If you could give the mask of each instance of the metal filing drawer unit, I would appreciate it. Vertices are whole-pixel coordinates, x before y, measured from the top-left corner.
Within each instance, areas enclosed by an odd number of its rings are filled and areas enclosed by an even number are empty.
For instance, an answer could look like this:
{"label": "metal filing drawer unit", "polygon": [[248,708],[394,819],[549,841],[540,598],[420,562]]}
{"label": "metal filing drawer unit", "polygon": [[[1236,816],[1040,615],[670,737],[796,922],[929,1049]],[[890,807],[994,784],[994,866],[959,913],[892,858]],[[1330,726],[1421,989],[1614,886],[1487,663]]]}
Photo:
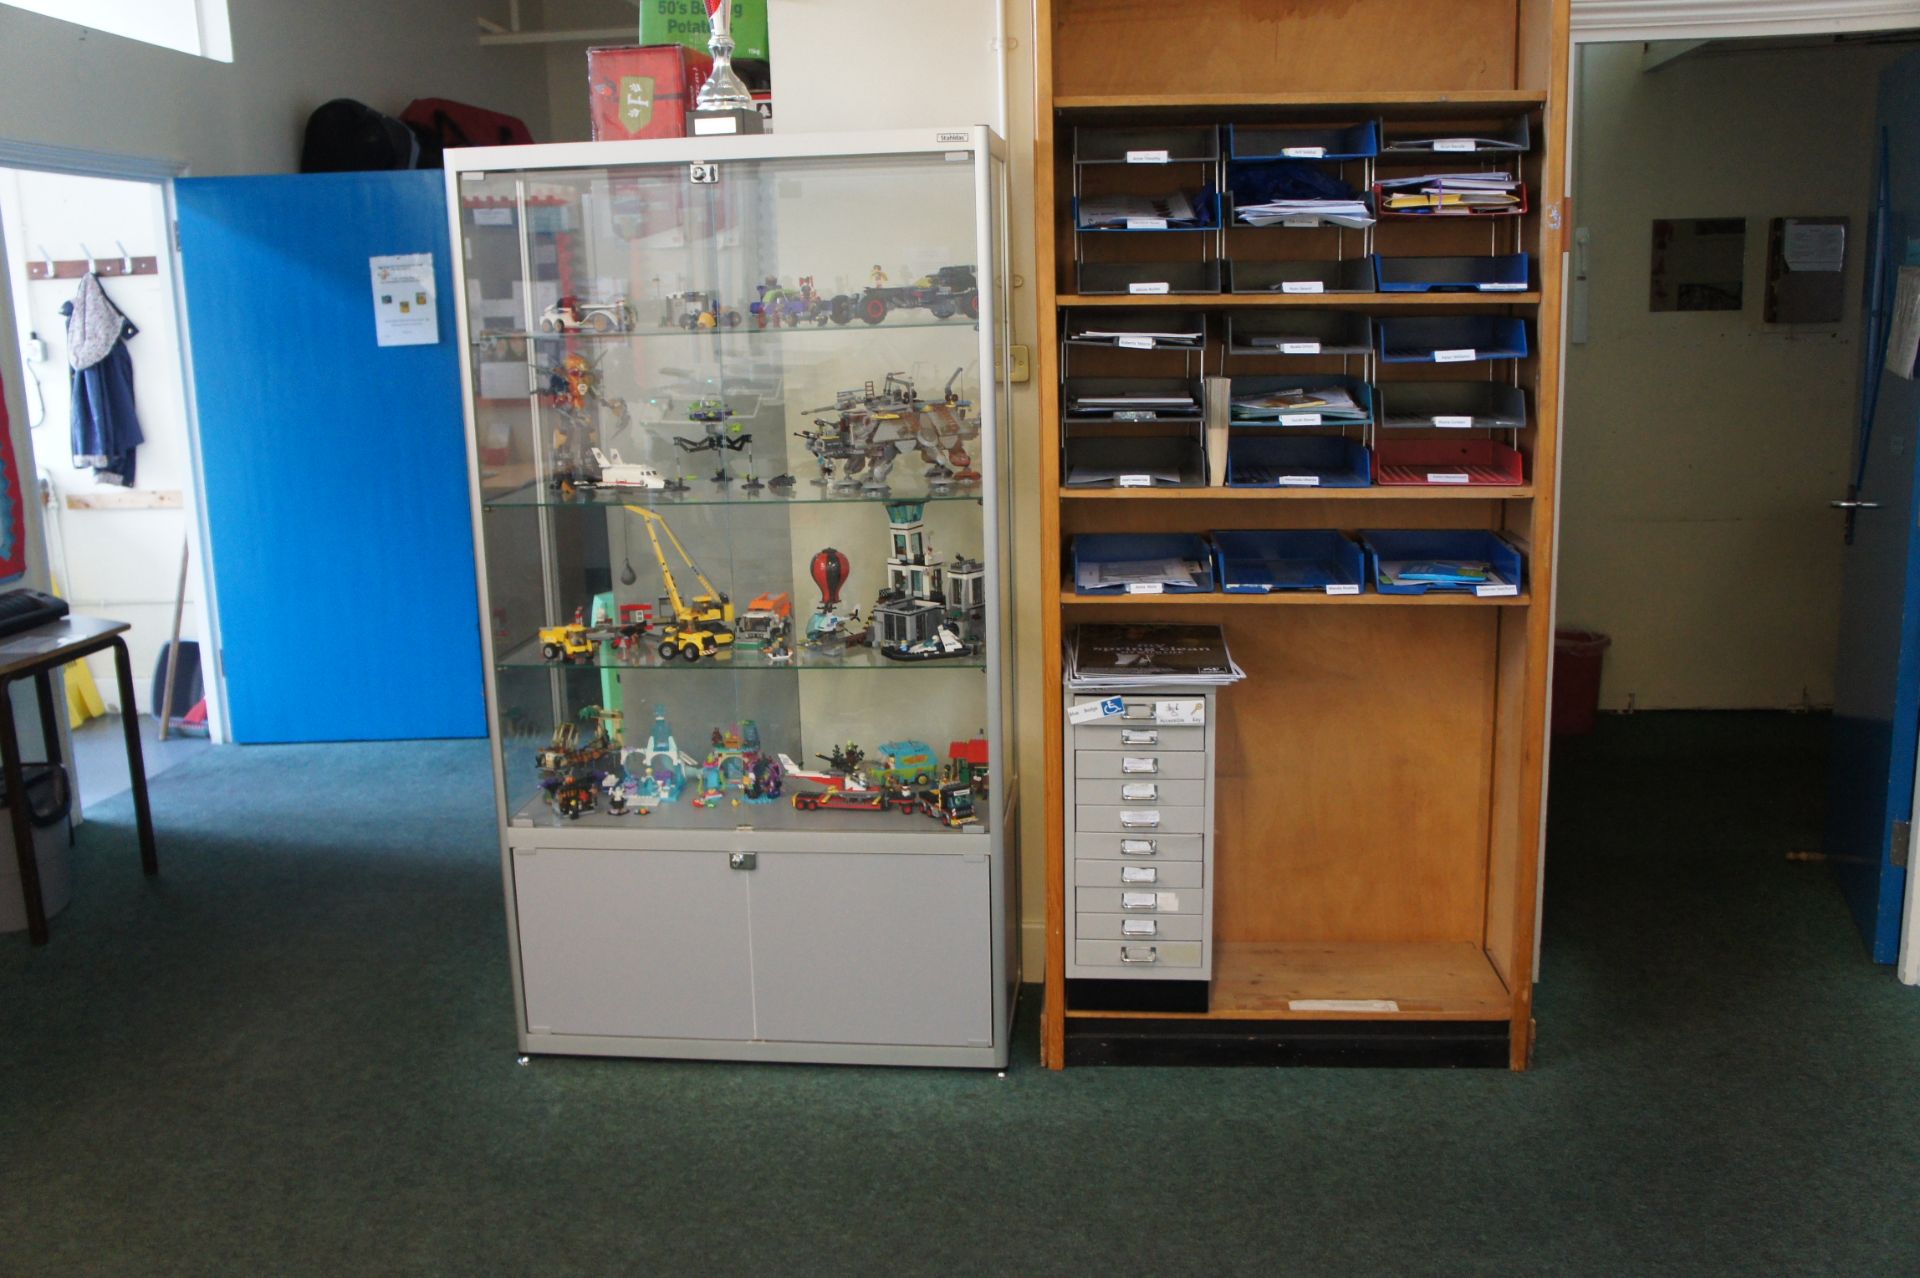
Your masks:
{"label": "metal filing drawer unit", "polygon": [[[1212,971],[1215,697],[1212,689],[1133,690],[1120,697],[1122,712],[1081,723],[1073,723],[1073,707],[1111,699],[1095,694],[1073,694],[1069,702],[1064,773],[1069,893],[1066,978],[1209,981]],[[1200,723],[1181,708],[1199,704]]]}

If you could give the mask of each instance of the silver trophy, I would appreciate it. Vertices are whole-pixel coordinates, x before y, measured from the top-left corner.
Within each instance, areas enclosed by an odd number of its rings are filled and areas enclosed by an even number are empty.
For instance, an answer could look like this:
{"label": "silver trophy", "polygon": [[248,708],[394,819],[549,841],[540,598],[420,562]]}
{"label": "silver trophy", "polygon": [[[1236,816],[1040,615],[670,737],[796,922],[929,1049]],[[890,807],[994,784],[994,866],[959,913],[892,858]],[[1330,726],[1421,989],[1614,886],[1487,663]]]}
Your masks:
{"label": "silver trophy", "polygon": [[694,136],[761,132],[761,118],[748,90],[732,67],[732,57],[735,46],[731,33],[733,0],[708,0],[710,32],[709,48],[713,61],[711,73],[697,95],[692,125]]}

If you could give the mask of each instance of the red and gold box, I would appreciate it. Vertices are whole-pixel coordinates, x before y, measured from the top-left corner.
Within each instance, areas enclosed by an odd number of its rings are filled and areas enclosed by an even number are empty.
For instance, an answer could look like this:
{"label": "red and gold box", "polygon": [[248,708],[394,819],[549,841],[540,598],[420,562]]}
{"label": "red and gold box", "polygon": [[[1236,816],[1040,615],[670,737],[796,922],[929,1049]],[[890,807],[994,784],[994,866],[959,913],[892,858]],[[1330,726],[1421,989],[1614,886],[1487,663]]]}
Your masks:
{"label": "red and gold box", "polygon": [[700,87],[711,71],[712,59],[680,45],[594,47],[588,50],[592,137],[594,141],[681,137],[686,135],[686,119]]}

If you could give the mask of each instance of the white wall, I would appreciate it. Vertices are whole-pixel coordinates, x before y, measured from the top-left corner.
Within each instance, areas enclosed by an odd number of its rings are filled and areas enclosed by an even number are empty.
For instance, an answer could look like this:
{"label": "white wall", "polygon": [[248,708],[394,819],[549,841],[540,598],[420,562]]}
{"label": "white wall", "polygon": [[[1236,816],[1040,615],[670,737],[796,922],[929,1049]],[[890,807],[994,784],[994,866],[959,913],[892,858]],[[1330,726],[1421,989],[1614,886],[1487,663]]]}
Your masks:
{"label": "white wall", "polygon": [[[1612,634],[1601,699],[1606,708],[1756,708],[1830,704],[1837,635],[1842,525],[1826,502],[1844,494],[1853,437],[1858,376],[1858,299],[1872,180],[1872,124],[1878,71],[1905,49],[1822,47],[1758,52],[1718,45],[1645,74],[1635,45],[1584,45],[1577,91],[1574,220],[1593,235],[1589,341],[1568,347],[1558,621]],[[1845,322],[1821,328],[1771,328],[1760,322],[1769,218],[1828,214],[1850,216]],[[1648,310],[1651,221],[1657,217],[1746,217],[1745,309],[1739,312],[1653,313]]]}
{"label": "white wall", "polygon": [[416,97],[443,96],[520,115],[540,138],[547,125],[545,63],[538,48],[480,48],[475,15],[505,19],[504,0],[236,0],[231,9],[234,61],[221,63],[101,33],[9,7],[0,7],[0,49],[5,49],[5,75],[0,80],[0,138],[180,160],[200,176],[295,171],[304,121],[312,109],[332,97],[351,97],[395,113]]}
{"label": "white wall", "polygon": [[[141,331],[127,343],[134,371],[136,401],[145,441],[136,452],[137,492],[189,494],[192,475],[170,257],[165,250],[165,203],[159,185],[17,170],[0,170],[0,219],[20,251],[8,265],[15,313],[20,326],[44,340],[45,359],[25,366],[29,399],[37,383],[39,420],[32,437],[37,470],[52,487],[52,501],[45,508],[52,569],[75,612],[126,621],[140,709],[149,709],[150,672],[169,637],[180,555],[189,528],[186,509],[68,509],[67,499],[123,494],[72,463],[68,350],[60,307],[76,294],[74,280],[29,281],[22,264],[43,245],[55,258],[78,258],[83,244],[98,256],[113,256],[117,240],[134,256],[158,256],[160,274],[104,279],[109,298]],[[89,659],[101,694],[111,709],[120,709],[110,654]],[[201,590],[197,570],[190,574],[182,638],[198,639]]]}

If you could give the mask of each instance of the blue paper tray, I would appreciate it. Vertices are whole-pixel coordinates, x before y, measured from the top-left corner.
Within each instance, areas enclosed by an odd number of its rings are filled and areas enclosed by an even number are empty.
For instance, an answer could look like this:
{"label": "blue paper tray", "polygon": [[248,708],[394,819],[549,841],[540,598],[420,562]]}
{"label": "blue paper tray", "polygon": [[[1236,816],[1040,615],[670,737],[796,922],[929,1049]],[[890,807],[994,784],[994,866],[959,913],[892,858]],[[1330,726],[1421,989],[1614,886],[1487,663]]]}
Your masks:
{"label": "blue paper tray", "polygon": [[1340,127],[1316,127],[1228,126],[1228,153],[1231,158],[1245,160],[1295,159],[1337,161],[1370,158],[1378,154],[1378,131],[1374,121],[1366,121],[1355,125]]}
{"label": "blue paper tray", "polygon": [[1176,558],[1194,561],[1201,565],[1200,574],[1187,584],[1166,583],[1159,593],[1200,593],[1213,591],[1211,551],[1205,539],[1197,534],[1083,534],[1072,538],[1071,553],[1075,593],[1085,595],[1119,595],[1131,593],[1124,583],[1091,587],[1079,586],[1080,570],[1083,566]]}
{"label": "blue paper tray", "polygon": [[1383,318],[1377,321],[1376,330],[1380,360],[1387,363],[1440,363],[1521,359],[1529,353],[1525,321],[1520,318],[1472,315]]}
{"label": "blue paper tray", "polygon": [[1372,255],[1378,291],[1385,292],[1477,291],[1486,292],[1521,292],[1527,289],[1531,280],[1530,257],[1524,253],[1492,256],[1428,257],[1389,257],[1378,254]]}
{"label": "blue paper tray", "polygon": [[[1498,535],[1484,530],[1367,530],[1360,533],[1375,588],[1381,594],[1415,595],[1436,592],[1488,594],[1514,594],[1524,586],[1524,561],[1519,551]],[[1427,560],[1460,560],[1485,562],[1501,582],[1488,584],[1496,588],[1426,583],[1389,584],[1381,579],[1381,564]]]}
{"label": "blue paper tray", "polygon": [[1217,579],[1222,591],[1233,593],[1267,593],[1287,591],[1306,591],[1333,594],[1359,594],[1364,588],[1368,570],[1361,548],[1338,531],[1327,530],[1296,531],[1217,531],[1212,533]]}
{"label": "blue paper tray", "polygon": [[[1296,376],[1258,375],[1229,378],[1229,421],[1233,427],[1262,428],[1369,426],[1373,420],[1373,388],[1363,380],[1339,375],[1304,375]],[[1310,391],[1320,387],[1338,387],[1345,390],[1354,400],[1362,415],[1358,418],[1329,415],[1316,410],[1307,409],[1274,417],[1235,417],[1231,401],[1237,395],[1262,393],[1284,388],[1297,388]]]}
{"label": "blue paper tray", "polygon": [[1371,486],[1371,456],[1368,448],[1357,441],[1334,436],[1298,436],[1256,428],[1246,432],[1234,427],[1228,438],[1227,485],[1237,487],[1305,487],[1350,488]]}

